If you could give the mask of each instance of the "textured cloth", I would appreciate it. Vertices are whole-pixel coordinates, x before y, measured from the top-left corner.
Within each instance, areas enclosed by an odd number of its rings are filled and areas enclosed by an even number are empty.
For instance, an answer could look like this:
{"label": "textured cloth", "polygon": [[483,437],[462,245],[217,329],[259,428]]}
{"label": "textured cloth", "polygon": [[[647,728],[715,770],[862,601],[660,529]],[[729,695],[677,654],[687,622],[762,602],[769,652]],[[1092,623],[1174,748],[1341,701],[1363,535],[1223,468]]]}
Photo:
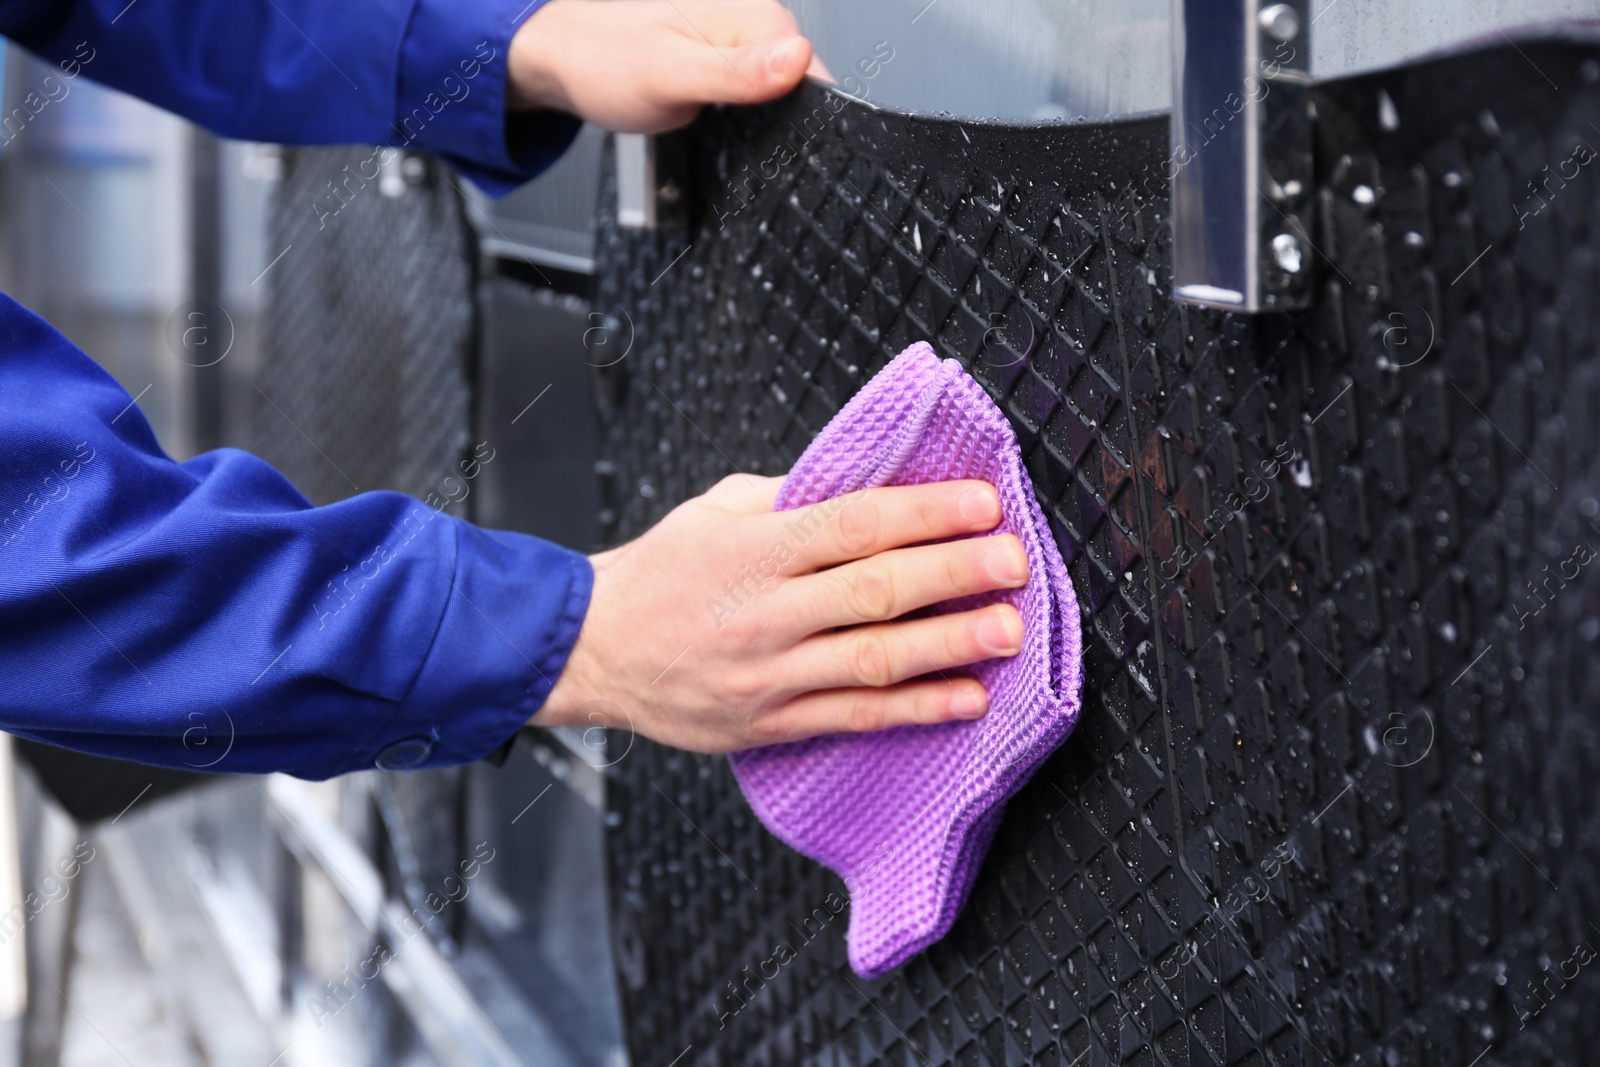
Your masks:
{"label": "textured cloth", "polygon": [[1069,577],[1026,476],[1013,430],[985,391],[952,360],[941,360],[927,344],[918,342],[897,357],[846,405],[806,450],[781,487],[775,509],[796,509],[863,488],[977,478],[998,486],[1004,517],[997,531],[1018,535],[1030,561],[1030,581],[1021,589],[950,600],[932,613],[960,612],[1003,600],[1016,605],[1025,625],[1023,648],[1016,657],[989,660],[968,669],[990,693],[990,711],[979,720],[893,729],[871,734],[838,734],[736,753],[730,759],[745,795],[764,824],[785,843],[841,874],[850,890],[849,960],[858,974],[872,979],[895,967],[948,932],[971,887],[1009,799],[1072,730],[1079,712],[1082,671],[1078,608]]}

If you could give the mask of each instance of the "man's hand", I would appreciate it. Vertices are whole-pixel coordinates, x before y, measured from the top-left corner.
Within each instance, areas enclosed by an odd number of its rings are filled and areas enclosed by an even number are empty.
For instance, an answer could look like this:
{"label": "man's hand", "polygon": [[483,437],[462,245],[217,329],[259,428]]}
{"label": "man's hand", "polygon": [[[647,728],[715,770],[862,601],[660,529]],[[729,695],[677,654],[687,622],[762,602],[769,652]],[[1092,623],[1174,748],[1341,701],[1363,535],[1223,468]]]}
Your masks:
{"label": "man's hand", "polygon": [[790,14],[774,0],[552,0],[528,19],[515,35],[510,48],[508,99],[511,108],[548,108],[567,111],[616,132],[656,133],[686,125],[706,103],[759,103],[781,96],[796,86],[812,61],[812,49]]}
{"label": "man's hand", "polygon": [[728,751],[822,734],[979,717],[988,706],[981,682],[943,672],[986,659],[1017,654],[1023,637],[1022,619],[1009,603],[940,616],[900,619],[907,613],[951,598],[1022,586],[1028,577],[1026,552],[1014,535],[965,536],[994,529],[1001,517],[998,494],[987,482],[963,481],[869,490],[805,509],[772,512],[781,479],[735,475],[677,508],[636,541],[592,557],[596,577],[589,611],[567,666],[532,725],[630,728],[667,745],[705,752]]}

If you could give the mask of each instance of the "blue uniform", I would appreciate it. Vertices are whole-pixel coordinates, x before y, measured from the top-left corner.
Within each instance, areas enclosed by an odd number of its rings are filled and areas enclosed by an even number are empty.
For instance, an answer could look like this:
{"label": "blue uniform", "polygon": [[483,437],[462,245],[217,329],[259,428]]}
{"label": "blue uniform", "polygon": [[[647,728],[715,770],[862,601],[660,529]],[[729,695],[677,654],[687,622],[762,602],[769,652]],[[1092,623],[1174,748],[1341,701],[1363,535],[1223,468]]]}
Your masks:
{"label": "blue uniform", "polygon": [[[496,748],[541,706],[568,658],[587,608],[594,575],[585,556],[529,536],[482,530],[399,493],[374,492],[315,508],[267,463],[226,448],[178,464],[165,455],[131,397],[92,360],[30,311],[0,295],[0,729],[88,752],[174,767],[326,777],[372,766],[427,767],[474,761]],[[236,0],[227,4],[172,0],[0,0],[0,32],[54,62],[173,110],[226,135],[280,143],[407,143],[443,154],[493,193],[512,188],[555,158],[575,134],[577,121],[560,115],[506,120],[506,64],[511,34],[538,4],[494,0]]]}

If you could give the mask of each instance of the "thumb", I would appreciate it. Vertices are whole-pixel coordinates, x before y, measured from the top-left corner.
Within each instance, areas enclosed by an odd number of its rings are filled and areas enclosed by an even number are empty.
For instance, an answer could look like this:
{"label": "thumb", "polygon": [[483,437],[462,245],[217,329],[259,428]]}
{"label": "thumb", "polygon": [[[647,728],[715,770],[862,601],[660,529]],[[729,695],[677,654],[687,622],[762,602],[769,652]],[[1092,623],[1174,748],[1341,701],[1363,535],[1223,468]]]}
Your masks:
{"label": "thumb", "polygon": [[774,99],[793,89],[804,75],[812,57],[812,46],[803,36],[789,36],[725,49],[715,47],[702,37],[687,39],[682,59],[671,64],[671,84],[685,103],[719,103],[752,104]]}

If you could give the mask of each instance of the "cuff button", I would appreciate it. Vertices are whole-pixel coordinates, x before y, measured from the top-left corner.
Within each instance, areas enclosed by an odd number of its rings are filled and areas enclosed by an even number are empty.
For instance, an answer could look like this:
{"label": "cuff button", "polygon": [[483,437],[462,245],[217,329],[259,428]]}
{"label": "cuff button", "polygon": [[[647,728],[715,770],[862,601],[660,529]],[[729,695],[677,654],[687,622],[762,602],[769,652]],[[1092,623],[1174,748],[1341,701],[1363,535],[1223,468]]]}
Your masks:
{"label": "cuff button", "polygon": [[430,739],[423,737],[412,737],[395,742],[382,749],[376,758],[375,764],[379,769],[390,770],[404,770],[412,768],[426,761],[433,752],[435,743]]}

